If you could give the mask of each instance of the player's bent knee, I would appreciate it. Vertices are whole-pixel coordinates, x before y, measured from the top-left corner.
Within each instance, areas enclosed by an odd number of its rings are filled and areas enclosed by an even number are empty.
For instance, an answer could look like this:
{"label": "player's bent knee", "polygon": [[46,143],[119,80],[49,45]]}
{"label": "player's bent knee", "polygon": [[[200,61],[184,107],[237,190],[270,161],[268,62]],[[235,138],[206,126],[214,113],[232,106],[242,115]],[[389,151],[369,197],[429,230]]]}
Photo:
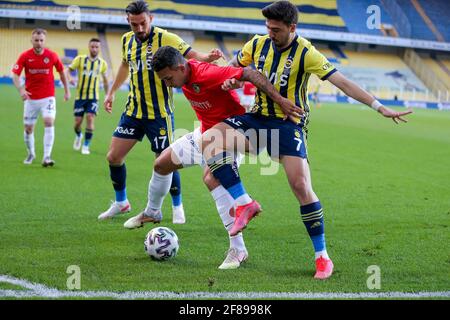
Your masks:
{"label": "player's bent knee", "polygon": [[46,127],[50,127],[54,126],[54,119],[52,118],[45,118],[44,121],[44,126]]}
{"label": "player's bent knee", "polygon": [[33,126],[25,126],[25,132],[28,134],[32,134],[34,130],[32,129],[34,129]]}
{"label": "player's bent knee", "polygon": [[113,152],[110,150],[108,153],[106,158],[109,164],[112,165],[118,165],[122,164],[123,160],[123,158],[118,156]]}
{"label": "player's bent knee", "polygon": [[204,184],[208,187],[209,190],[213,190],[219,186],[220,184],[220,183],[213,175],[210,171],[209,171],[204,174],[203,179]]}
{"label": "player's bent knee", "polygon": [[154,167],[154,171],[159,174],[162,175],[167,175],[175,171],[175,168],[171,168],[173,167],[165,161],[163,157],[159,157],[155,160]]}

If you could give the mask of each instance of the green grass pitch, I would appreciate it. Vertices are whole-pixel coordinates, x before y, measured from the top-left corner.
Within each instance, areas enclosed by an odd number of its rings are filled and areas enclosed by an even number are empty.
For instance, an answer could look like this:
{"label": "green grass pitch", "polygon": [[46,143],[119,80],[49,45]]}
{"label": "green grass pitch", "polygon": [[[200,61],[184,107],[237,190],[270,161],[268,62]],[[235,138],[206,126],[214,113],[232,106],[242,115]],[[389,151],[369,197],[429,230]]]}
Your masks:
{"label": "green grass pitch", "polygon": [[[250,256],[248,262],[237,270],[217,270],[228,247],[228,239],[217,213],[211,196],[203,184],[200,167],[181,170],[184,206],[188,223],[174,226],[171,221],[170,196],[164,201],[162,225],[174,229],[180,240],[180,251],[175,259],[164,263],[151,261],[143,251],[143,238],[153,225],[131,231],[123,228],[124,221],[145,207],[154,156],[147,140],[137,145],[127,158],[127,192],[133,208],[132,213],[109,221],[99,222],[96,216],[108,207],[114,195],[105,158],[113,131],[123,109],[126,93],[117,94],[112,116],[100,110],[89,157],[73,150],[73,101],[63,103],[61,90],[57,92],[56,140],[53,155],[57,165],[52,168],[41,168],[43,128],[40,117],[35,134],[37,158],[32,166],[21,164],[26,155],[22,122],[23,106],[18,94],[12,86],[1,86],[0,114],[2,138],[0,142],[0,204],[0,275],[10,275],[66,291],[67,267],[75,264],[81,268],[81,290],[135,291],[214,292],[367,292],[367,267],[378,265],[381,271],[381,289],[373,292],[446,291],[450,289],[450,113],[431,110],[417,110],[410,116],[408,124],[397,125],[366,107],[355,105],[327,104],[312,110],[308,144],[314,188],[324,206],[326,235],[329,254],[335,263],[335,274],[327,281],[313,281],[314,266],[313,249],[299,214],[299,206],[289,188],[282,168],[275,176],[261,176],[258,165],[242,165],[241,175],[248,192],[263,205],[264,213],[251,222],[244,235]],[[195,117],[184,97],[176,95],[176,127],[192,130]],[[0,289],[10,289],[8,285],[0,284]]]}

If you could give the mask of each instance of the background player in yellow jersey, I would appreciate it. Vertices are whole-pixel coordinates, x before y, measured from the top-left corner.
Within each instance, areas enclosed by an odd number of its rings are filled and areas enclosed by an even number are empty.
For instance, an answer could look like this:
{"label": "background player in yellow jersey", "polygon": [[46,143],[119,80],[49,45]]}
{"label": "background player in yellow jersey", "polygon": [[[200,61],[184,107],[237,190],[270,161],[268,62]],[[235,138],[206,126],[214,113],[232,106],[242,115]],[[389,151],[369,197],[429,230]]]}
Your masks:
{"label": "background player in yellow jersey", "polygon": [[92,38],[88,43],[89,54],[83,55],[78,55],[72,62],[68,69],[67,76],[71,84],[75,86],[75,82],[70,75],[70,71],[78,71],[78,77],[77,93],[74,105],[74,111],[75,121],[74,128],[76,136],[73,146],[74,150],[80,150],[82,139],[82,124],[84,115],[86,112],[86,121],[85,140],[82,148],[81,153],[86,155],[91,153],[89,149],[94,129],[94,120],[97,114],[98,108],[99,90],[100,76],[103,81],[105,92],[109,91],[109,83],[106,75],[108,67],[106,61],[99,57],[100,47],[100,40],[96,38]]}
{"label": "background player in yellow jersey", "polygon": [[[316,267],[315,279],[326,279],[333,273],[333,264],[327,253],[325,241],[323,211],[318,196],[313,192],[306,148],[306,128],[309,112],[307,89],[308,80],[311,74],[315,74],[323,80],[328,80],[349,96],[375,109],[385,117],[393,119],[397,124],[399,120],[406,122],[402,117],[412,111],[396,112],[382,105],[374,97],[338,72],[310,42],[296,34],[298,15],[297,7],[288,1],[278,1],[264,8],[262,12],[266,20],[267,36],[256,36],[246,44],[234,60],[234,65],[247,66],[253,63],[260,72],[264,73],[284,97],[293,102],[291,106],[277,104],[261,91],[257,91],[254,112],[229,118],[203,134],[202,139],[203,154],[213,174],[230,193],[237,205],[234,224],[230,231],[232,236],[240,232],[261,209],[258,203],[250,198],[242,185],[237,168],[229,160],[235,148],[250,150],[261,149],[262,134],[267,133],[267,152],[283,165],[291,188],[300,204],[300,213],[314,247]],[[237,83],[236,79],[224,82],[224,89],[234,88]],[[279,141],[271,140],[273,132],[279,135]],[[257,133],[257,139],[249,138],[252,131]],[[240,129],[246,132],[246,137],[241,132],[232,129]],[[285,121],[286,115],[290,121]],[[250,143],[256,141],[256,146]]]}
{"label": "background player in yellow jersey", "polygon": [[[130,75],[130,89],[125,110],[113,135],[111,145],[107,157],[109,163],[111,179],[117,197],[108,210],[99,215],[100,220],[110,218],[118,214],[131,211],[126,192],[126,169],[124,161],[127,154],[134,146],[139,141],[146,135],[150,142],[152,150],[157,156],[173,142],[172,138],[173,128],[173,104],[172,89],[167,87],[152,69],[151,64],[153,55],[160,46],[171,46],[179,50],[184,57],[201,61],[212,62],[224,56],[220,50],[214,49],[207,54],[199,53],[194,50],[178,36],[160,28],[152,26],[153,17],[145,1],[136,1],[129,4],[126,9],[127,18],[132,31],[122,35],[122,62],[110,91],[106,96],[104,104],[107,112],[111,112],[115,93],[116,91]],[[149,194],[163,190],[169,185],[172,198],[173,218],[173,223],[185,223],[185,218],[181,198],[181,187],[179,174],[176,170],[173,175],[163,176],[153,171],[151,183],[149,184]],[[155,185],[155,189],[150,188]]]}

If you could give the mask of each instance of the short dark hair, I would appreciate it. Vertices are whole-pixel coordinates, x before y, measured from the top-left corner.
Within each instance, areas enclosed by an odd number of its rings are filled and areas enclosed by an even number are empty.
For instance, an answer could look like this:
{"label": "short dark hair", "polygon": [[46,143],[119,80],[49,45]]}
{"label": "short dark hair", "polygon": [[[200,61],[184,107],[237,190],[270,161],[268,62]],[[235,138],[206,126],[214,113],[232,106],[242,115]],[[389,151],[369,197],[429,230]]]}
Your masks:
{"label": "short dark hair", "polygon": [[101,42],[100,39],[96,38],[91,38],[89,42],[89,43],[93,42],[97,42],[100,43]]}
{"label": "short dark hair", "polygon": [[156,52],[153,57],[151,65],[154,71],[158,72],[162,70],[167,67],[172,68],[185,63],[185,60],[181,53],[176,49],[170,46],[161,46]]}
{"label": "short dark hair", "polygon": [[134,1],[128,4],[128,5],[125,10],[127,14],[136,15],[138,15],[142,13],[150,13],[149,7],[146,1],[138,0],[139,1]]}
{"label": "short dark hair", "polygon": [[292,24],[298,24],[298,11],[295,5],[288,1],[277,1],[267,6],[262,9],[262,13],[266,19],[280,21],[289,26]]}
{"label": "short dark hair", "polygon": [[37,35],[41,35],[42,34],[46,36],[47,35],[47,31],[45,29],[41,28],[37,28],[32,31],[32,35],[37,34]]}

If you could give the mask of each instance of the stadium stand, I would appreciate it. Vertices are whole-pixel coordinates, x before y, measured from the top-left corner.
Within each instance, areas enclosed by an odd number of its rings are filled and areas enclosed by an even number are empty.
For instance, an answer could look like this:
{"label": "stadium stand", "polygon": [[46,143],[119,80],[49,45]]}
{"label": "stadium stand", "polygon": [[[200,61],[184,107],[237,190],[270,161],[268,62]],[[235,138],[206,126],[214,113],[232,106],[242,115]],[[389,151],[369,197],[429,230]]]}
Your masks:
{"label": "stadium stand", "polygon": [[384,34],[378,29],[367,29],[366,19],[360,19],[362,13],[366,14],[367,8],[372,5],[377,5],[381,10],[381,24],[392,24],[391,18],[384,9],[379,0],[364,0],[356,1],[350,6],[344,4],[345,0],[337,0],[338,7],[338,11],[340,15],[344,20],[349,31],[353,33],[362,33],[382,36]]}
{"label": "stadium stand", "polygon": [[122,49],[121,38],[123,34],[123,32],[107,32],[106,35],[107,44],[109,49],[110,55],[110,67],[114,76],[117,74],[117,71],[121,63],[122,58],[121,55]]}
{"label": "stadium stand", "polygon": [[[157,14],[176,16],[183,19],[191,19],[213,21],[230,22],[252,24],[261,24],[263,20],[261,13],[261,8],[268,4],[267,2],[259,1],[230,0],[222,2],[217,2],[213,4],[207,0],[197,0],[188,2],[184,0],[168,0],[166,1],[151,1],[152,11]],[[302,16],[299,26],[312,29],[340,31],[347,31],[345,24],[338,12],[337,8],[337,4],[335,0],[297,0],[293,2],[297,5]],[[44,1],[22,0],[20,1],[0,1],[0,5],[27,6],[39,6],[46,9],[53,7],[63,9],[71,5],[77,5],[84,9],[108,10],[117,13],[123,13],[124,1],[98,1],[80,0],[76,1],[64,0]]]}
{"label": "stadium stand", "polygon": [[[430,40],[438,40],[436,36],[432,31],[430,27],[424,20],[424,15],[421,15],[417,8],[419,7],[413,5],[413,1],[409,0],[396,0],[402,8],[404,12],[407,16],[411,24],[412,32],[412,37],[414,38]],[[434,19],[434,16],[431,18]]]}
{"label": "stadium stand", "polygon": [[[450,58],[444,54],[417,53],[413,50],[398,49],[385,53],[381,47],[373,49],[337,42],[313,41],[324,55],[341,71],[380,98],[394,99],[437,101],[448,94],[450,79]],[[348,0],[294,0],[300,12],[299,28],[345,32],[383,36],[395,36],[436,41],[446,41],[450,35],[449,25],[450,11],[446,0],[357,0],[348,5]],[[150,2],[152,11],[158,16],[166,18],[211,21],[262,25],[264,21],[259,10],[269,2],[265,1],[230,0],[219,3],[205,0],[157,0]],[[72,32],[68,38],[67,31],[57,31],[49,30],[48,46],[64,57],[64,62],[68,63],[71,57],[79,53],[85,53],[88,39],[94,36],[104,39],[103,56],[110,65],[112,70],[111,77],[115,75],[121,61],[121,37],[127,28],[109,26],[98,28],[105,31],[97,32],[95,24],[87,28],[92,31]],[[116,0],[111,1],[67,0],[37,1],[33,0],[5,1],[0,0],[0,8],[26,8],[56,11],[65,11],[68,5],[79,5],[84,12],[104,13],[123,17],[125,2]],[[188,31],[172,30],[199,51],[206,52],[217,47],[223,51],[228,59],[232,58],[252,35],[222,34],[210,31]],[[19,28],[12,31],[3,24],[0,28],[0,36],[7,45],[2,47],[0,76],[9,75],[10,67],[16,58],[16,53],[29,48],[29,30]],[[367,8],[372,5],[379,6],[381,15],[381,29],[368,29],[366,23],[362,16],[368,16]],[[323,94],[336,95],[339,91],[327,82],[321,82],[319,91]],[[317,88],[318,80],[311,76],[311,87]],[[6,53],[5,48],[14,48]],[[220,60],[222,65],[227,62]]]}
{"label": "stadium stand", "polygon": [[448,70],[444,62],[435,57],[430,57],[428,58],[422,58],[422,59],[427,66],[436,74],[437,78],[441,80],[444,86],[445,85],[450,91],[450,73],[448,73]]}
{"label": "stadium stand", "polygon": [[450,41],[450,27],[449,23],[450,17],[450,10],[448,1],[434,0],[419,0],[419,2],[432,22],[435,26],[437,30],[442,36],[444,41]]}

